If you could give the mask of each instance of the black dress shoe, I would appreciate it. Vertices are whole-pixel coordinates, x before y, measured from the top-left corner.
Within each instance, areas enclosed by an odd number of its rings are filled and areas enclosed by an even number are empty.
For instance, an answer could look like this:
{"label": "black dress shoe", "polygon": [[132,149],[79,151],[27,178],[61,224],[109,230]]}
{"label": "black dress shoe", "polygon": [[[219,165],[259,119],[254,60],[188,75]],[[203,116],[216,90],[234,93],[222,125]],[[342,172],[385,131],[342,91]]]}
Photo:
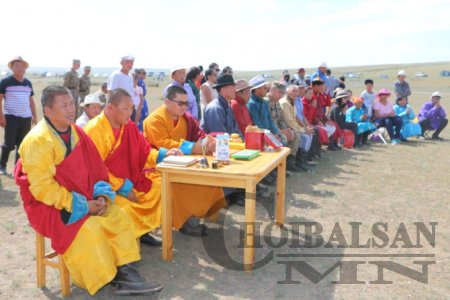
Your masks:
{"label": "black dress shoe", "polygon": [[153,247],[159,247],[162,245],[162,241],[158,239],[155,238],[149,234],[145,234],[140,237],[140,243],[146,245]]}
{"label": "black dress shoe", "polygon": [[150,282],[143,278],[139,273],[139,272],[128,265],[125,265],[118,267],[116,276],[111,282],[111,284],[117,286],[115,294],[120,295],[129,295],[150,294],[159,292],[163,289],[163,285],[159,283],[155,282]]}
{"label": "black dress shoe", "polygon": [[207,235],[207,233],[208,229],[206,225],[202,224],[197,225],[199,226],[193,227],[189,226],[189,224],[185,223],[179,230],[179,232],[185,235],[196,237],[203,237]]}

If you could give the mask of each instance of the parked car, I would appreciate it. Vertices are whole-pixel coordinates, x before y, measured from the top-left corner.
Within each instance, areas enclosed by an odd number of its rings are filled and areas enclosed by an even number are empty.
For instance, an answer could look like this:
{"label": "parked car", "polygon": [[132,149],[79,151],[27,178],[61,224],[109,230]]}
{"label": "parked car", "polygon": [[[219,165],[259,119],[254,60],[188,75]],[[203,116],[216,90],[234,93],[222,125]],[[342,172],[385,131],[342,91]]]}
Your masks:
{"label": "parked car", "polygon": [[426,73],[422,72],[418,72],[414,75],[419,78],[428,77],[428,75]]}
{"label": "parked car", "polygon": [[348,72],[344,74],[344,77],[347,78],[359,78],[359,75],[355,73],[351,72]]}
{"label": "parked car", "polygon": [[379,78],[388,78],[390,77],[386,74],[381,74],[380,73]]}
{"label": "parked car", "polygon": [[450,71],[448,70],[444,70],[440,72],[440,76],[443,77],[450,77]]}

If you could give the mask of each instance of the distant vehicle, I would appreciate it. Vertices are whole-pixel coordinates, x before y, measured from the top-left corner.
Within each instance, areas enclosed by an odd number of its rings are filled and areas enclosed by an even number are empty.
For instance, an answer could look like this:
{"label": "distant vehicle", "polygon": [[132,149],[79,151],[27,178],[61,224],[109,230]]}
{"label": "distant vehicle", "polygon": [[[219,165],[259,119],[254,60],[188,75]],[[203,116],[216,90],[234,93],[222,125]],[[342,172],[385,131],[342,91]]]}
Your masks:
{"label": "distant vehicle", "polygon": [[390,77],[386,74],[381,74],[380,73],[379,78],[388,78]]}
{"label": "distant vehicle", "polygon": [[348,72],[344,74],[344,77],[347,78],[359,78],[359,75],[355,73],[351,72]]}
{"label": "distant vehicle", "polygon": [[416,77],[421,78],[428,77],[428,75],[426,73],[422,72],[417,72],[415,75]]}
{"label": "distant vehicle", "polygon": [[147,75],[149,77],[153,78],[155,76],[155,72],[151,71],[149,71]]}
{"label": "distant vehicle", "polygon": [[450,77],[450,71],[448,70],[444,70],[440,72],[440,76],[443,77]]}
{"label": "distant vehicle", "polygon": [[261,75],[265,78],[273,78],[273,75],[269,74],[263,74]]}

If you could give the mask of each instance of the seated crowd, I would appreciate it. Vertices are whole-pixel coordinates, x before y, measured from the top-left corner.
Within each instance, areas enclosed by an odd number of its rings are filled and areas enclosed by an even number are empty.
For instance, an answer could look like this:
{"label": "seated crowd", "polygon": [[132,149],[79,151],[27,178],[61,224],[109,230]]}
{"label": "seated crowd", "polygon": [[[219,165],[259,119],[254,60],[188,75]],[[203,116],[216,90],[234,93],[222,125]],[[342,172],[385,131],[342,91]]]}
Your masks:
{"label": "seated crowd", "polygon": [[[325,64],[321,64],[308,85],[304,77],[304,68],[299,69],[299,76],[291,80],[284,73],[282,80],[268,83],[263,76],[257,76],[248,81],[242,79],[235,81],[231,67],[227,67],[220,73],[219,65],[212,63],[204,75],[199,67],[188,70],[178,67],[171,71],[172,82],[163,90],[163,104],[142,120],[143,96],[135,92],[139,77],[128,75],[133,65],[134,57],[123,56],[121,69],[111,74],[106,86],[108,93],[104,103],[97,94],[87,95],[83,104],[84,113],[74,124],[76,112],[73,98],[69,90],[61,86],[52,85],[43,89],[41,101],[44,117],[24,138],[18,151],[20,155],[14,173],[30,223],[36,231],[50,238],[55,251],[63,256],[73,282],[93,295],[106,284],[111,283],[117,286],[116,294],[129,295],[160,292],[163,285],[143,278],[130,263],[140,260],[139,244],[159,247],[162,243],[151,233],[161,225],[161,175],[154,167],[165,157],[172,155],[202,154],[205,137],[219,133],[237,134],[244,140],[247,126],[255,126],[268,130],[292,151],[287,160],[287,172],[308,172],[317,166],[313,161],[320,160],[323,146],[332,151],[340,150],[346,135],[352,135],[354,139],[353,147],[361,147],[369,142],[369,135],[381,127],[386,128],[393,145],[412,136],[423,136],[425,131],[434,131],[432,139],[442,139],[438,136],[448,123],[445,111],[440,104],[441,94],[436,91],[422,107],[417,117],[408,103],[408,95],[398,94],[395,105],[389,99],[391,94],[386,88],[374,93],[372,80],[366,80],[366,90],[358,97],[352,97],[345,88],[344,79],[335,82],[333,91],[329,91],[332,80]],[[245,196],[242,190],[231,188],[221,188],[178,183],[172,186],[173,227],[185,235],[199,237],[207,235],[208,228],[200,220],[217,213],[221,208],[234,203],[244,205]],[[272,171],[257,187],[257,197],[273,197],[267,185],[275,185],[276,174]],[[215,149],[215,139],[207,138],[206,152],[211,155]],[[6,93],[3,80],[0,85],[0,97]],[[398,72],[403,85],[405,74]],[[11,64],[24,62],[18,59]]]}

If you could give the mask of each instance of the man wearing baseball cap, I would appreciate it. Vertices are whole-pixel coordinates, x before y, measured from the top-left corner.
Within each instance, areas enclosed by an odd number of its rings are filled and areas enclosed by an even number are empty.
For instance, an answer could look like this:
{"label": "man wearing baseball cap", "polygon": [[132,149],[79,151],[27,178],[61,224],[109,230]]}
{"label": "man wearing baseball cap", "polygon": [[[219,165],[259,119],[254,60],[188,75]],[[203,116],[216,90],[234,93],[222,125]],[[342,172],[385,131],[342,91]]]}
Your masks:
{"label": "man wearing baseball cap", "polygon": [[76,120],[76,125],[80,126],[82,129],[87,123],[87,122],[101,113],[104,103],[101,102],[99,98],[96,94],[90,94],[85,97],[85,98],[84,102],[80,103],[80,108],[81,106],[84,110],[83,114]]}
{"label": "man wearing baseball cap", "polygon": [[440,92],[436,91],[430,97],[430,101],[423,104],[418,115],[419,123],[422,129],[422,138],[424,132],[428,130],[435,130],[432,136],[432,139],[439,140],[443,140],[439,135],[448,124],[448,120],[446,117],[446,113],[440,102],[442,96]]}
{"label": "man wearing baseball cap", "polygon": [[[18,150],[21,143],[26,134],[30,131],[32,122],[36,124],[36,111],[33,96],[34,94],[32,84],[25,76],[25,72],[29,65],[22,57],[19,56],[12,59],[8,64],[9,69],[14,73],[12,75],[4,78],[0,81],[0,126],[5,128],[4,142],[1,147],[0,166],[0,175],[7,175],[6,168],[10,152],[15,149]],[[15,162],[17,162],[19,155],[17,151]],[[4,98],[4,111],[2,108],[2,101]]]}

